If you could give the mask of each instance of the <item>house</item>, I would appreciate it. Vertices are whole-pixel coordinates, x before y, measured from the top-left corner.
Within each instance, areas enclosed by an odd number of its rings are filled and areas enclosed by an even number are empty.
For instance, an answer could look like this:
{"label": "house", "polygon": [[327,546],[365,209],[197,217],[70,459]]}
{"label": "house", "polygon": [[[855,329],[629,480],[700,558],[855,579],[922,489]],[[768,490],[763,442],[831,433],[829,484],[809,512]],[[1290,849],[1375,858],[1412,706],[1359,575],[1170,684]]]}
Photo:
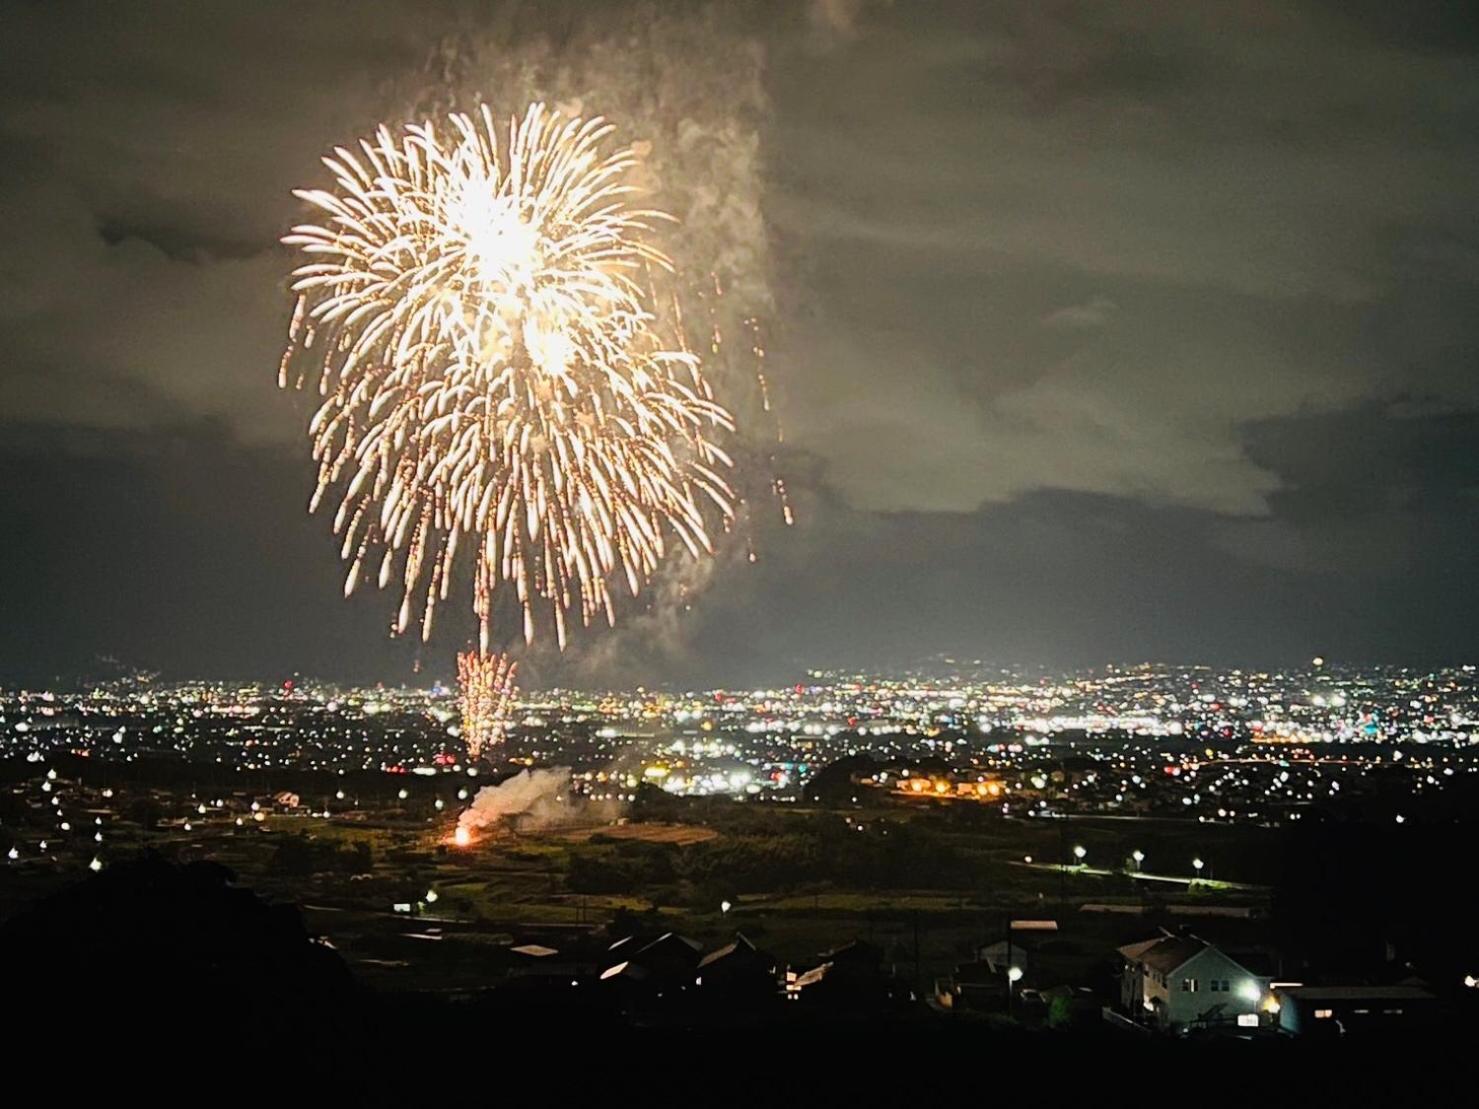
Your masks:
{"label": "house", "polygon": [[1121,1002],[1126,1012],[1135,1018],[1149,1021],[1165,1031],[1178,1033],[1219,1025],[1258,1027],[1262,1022],[1259,1013],[1268,1011],[1268,978],[1257,974],[1212,944],[1193,935],[1165,935],[1119,948],[1123,961]]}
{"label": "house", "polygon": [[1029,950],[1021,943],[1008,940],[1003,940],[977,947],[977,961],[986,965],[993,973],[1003,976],[1014,966],[1026,973],[1030,964]]}
{"label": "house", "polygon": [[532,942],[511,947],[508,952],[509,961],[507,974],[511,978],[540,979],[567,985],[579,978],[583,969],[571,955],[546,945]]}
{"label": "house", "polygon": [[704,956],[696,967],[695,982],[697,1000],[702,1012],[711,1020],[733,1021],[760,1017],[782,1002],[777,958],[756,947],[744,934],[736,933],[734,941]]}
{"label": "house", "polygon": [[717,990],[729,992],[758,992],[768,996],[776,995],[778,986],[777,961],[774,956],[760,950],[742,933],[736,933],[734,941],[704,956],[699,962],[697,969],[697,984],[708,990]]}
{"label": "house", "polygon": [[1435,1018],[1438,1005],[1436,996],[1416,981],[1393,985],[1309,985],[1279,984],[1273,991],[1273,998],[1278,1007],[1278,1028],[1284,1033],[1298,1036],[1351,1034],[1405,1030],[1428,1023]]}
{"label": "house", "polygon": [[786,988],[787,996],[800,1002],[805,1008],[838,1016],[861,1017],[906,1006],[914,1000],[913,993],[906,984],[885,973],[882,968],[882,951],[864,941],[855,941],[819,955],[820,964],[803,973],[788,970]]}
{"label": "house", "polygon": [[601,960],[604,966],[597,981],[620,996],[623,1009],[647,1011],[655,1006],[666,1011],[675,1006],[693,986],[701,948],[697,942],[670,931],[644,944],[639,937],[629,937],[609,945]]}

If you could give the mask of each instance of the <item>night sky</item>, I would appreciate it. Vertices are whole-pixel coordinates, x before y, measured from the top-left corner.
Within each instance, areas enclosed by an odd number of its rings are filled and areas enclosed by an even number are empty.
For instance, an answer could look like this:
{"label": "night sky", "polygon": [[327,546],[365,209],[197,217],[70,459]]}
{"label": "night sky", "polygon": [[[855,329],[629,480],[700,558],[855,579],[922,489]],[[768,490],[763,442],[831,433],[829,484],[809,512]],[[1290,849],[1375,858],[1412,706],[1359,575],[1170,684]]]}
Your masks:
{"label": "night sky", "polygon": [[795,679],[806,666],[905,665],[935,653],[1059,666],[1147,660],[1275,665],[1323,656],[1412,663],[1479,661],[1479,365],[1479,17],[1472,5],[1383,2],[1146,2],[615,4],[8,3],[0,9],[0,684],[109,675],[116,666],[161,669],[168,677],[317,675],[367,681],[447,677],[467,629],[450,619],[428,649],[386,635],[395,598],[368,590],[347,603],[329,517],[305,514],[314,473],[303,433],[311,398],[276,390],[293,257],[276,241],[303,213],[290,188],[325,181],[316,158],[380,120],[416,111],[450,38],[550,60],[621,55],[635,26],[705,45],[646,62],[680,80],[742,59],[753,80],[734,124],[753,136],[764,228],[769,366],[786,443],[773,449],[798,511],[794,529],[760,506],[754,565],[727,555],[689,611],[637,614],[619,635],[580,635],[566,659],[530,658],[532,681],[741,684]]}

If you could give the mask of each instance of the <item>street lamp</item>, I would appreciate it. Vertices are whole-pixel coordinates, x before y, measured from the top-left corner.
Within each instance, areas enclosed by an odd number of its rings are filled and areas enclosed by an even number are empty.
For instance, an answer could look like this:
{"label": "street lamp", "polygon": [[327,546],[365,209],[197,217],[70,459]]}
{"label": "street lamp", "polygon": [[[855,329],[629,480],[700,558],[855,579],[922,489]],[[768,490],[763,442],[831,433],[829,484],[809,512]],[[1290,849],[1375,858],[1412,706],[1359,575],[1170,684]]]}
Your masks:
{"label": "street lamp", "polygon": [[1139,870],[1144,859],[1144,854],[1141,850],[1137,849],[1132,852],[1132,857],[1137,871]]}
{"label": "street lamp", "polygon": [[1076,845],[1073,849],[1073,854],[1081,866],[1087,853],[1085,848],[1081,845]]}
{"label": "street lamp", "polygon": [[1014,991],[1015,984],[1020,981],[1023,976],[1023,970],[1018,966],[1013,965],[1008,970],[1006,974],[1008,985],[1007,1008],[1008,1016],[1011,1016]]}
{"label": "street lamp", "polygon": [[721,901],[721,912],[727,914],[730,910],[732,906],[731,902],[726,899]]}
{"label": "street lamp", "polygon": [[1192,861],[1192,865],[1197,873],[1197,877],[1200,878],[1201,872],[1204,866],[1203,860],[1199,857],[1195,857]]}

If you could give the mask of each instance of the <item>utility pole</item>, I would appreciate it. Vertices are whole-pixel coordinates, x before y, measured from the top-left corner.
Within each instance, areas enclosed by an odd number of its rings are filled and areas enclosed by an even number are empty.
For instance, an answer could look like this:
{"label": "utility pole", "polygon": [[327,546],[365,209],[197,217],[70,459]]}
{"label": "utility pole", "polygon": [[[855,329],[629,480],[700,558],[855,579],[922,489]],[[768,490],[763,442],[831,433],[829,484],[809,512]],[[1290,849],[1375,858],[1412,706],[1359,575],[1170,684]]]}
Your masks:
{"label": "utility pole", "polygon": [[1059,856],[1060,880],[1060,893],[1059,916],[1062,917],[1066,909],[1066,883],[1067,865],[1066,824],[1067,818],[1066,813],[1059,813],[1058,818],[1060,831]]}
{"label": "utility pole", "polygon": [[913,915],[914,953],[915,975],[915,988],[916,998],[922,997],[922,986],[920,952],[919,910],[915,909]]}

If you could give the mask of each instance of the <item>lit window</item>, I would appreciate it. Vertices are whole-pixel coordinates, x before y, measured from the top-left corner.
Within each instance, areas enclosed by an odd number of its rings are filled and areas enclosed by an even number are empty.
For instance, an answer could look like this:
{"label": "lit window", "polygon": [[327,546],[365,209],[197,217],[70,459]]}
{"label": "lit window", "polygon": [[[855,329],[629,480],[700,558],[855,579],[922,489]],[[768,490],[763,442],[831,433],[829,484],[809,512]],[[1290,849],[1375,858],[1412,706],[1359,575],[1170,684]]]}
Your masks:
{"label": "lit window", "polygon": [[1333,1017],[1333,1010],[1329,1009],[1316,1009],[1314,1012],[1314,1019],[1328,1019]]}
{"label": "lit window", "polygon": [[1181,988],[1182,992],[1186,992],[1193,993],[1197,991],[1197,980],[1194,978],[1182,979]]}
{"label": "lit window", "polygon": [[1258,1014],[1240,1014],[1237,1019],[1237,1023],[1239,1027],[1257,1027],[1259,1022]]}

